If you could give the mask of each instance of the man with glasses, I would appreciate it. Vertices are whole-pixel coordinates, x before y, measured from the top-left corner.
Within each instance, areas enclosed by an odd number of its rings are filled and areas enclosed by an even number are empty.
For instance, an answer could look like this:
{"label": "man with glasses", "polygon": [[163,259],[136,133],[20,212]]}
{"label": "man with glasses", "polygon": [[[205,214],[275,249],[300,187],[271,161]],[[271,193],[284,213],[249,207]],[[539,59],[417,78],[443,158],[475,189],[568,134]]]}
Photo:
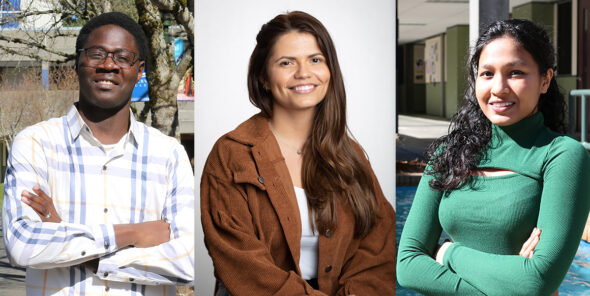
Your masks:
{"label": "man with glasses", "polygon": [[65,116],[48,120],[25,129],[15,138],[10,154],[5,182],[3,217],[4,240],[9,258],[14,265],[27,267],[26,287],[27,295],[96,295],[100,294],[127,295],[175,295],[174,285],[193,283],[194,263],[194,217],[193,176],[187,154],[178,141],[136,121],[130,110],[130,99],[135,84],[141,77],[147,62],[148,50],[146,37],[138,24],[123,13],[106,13],[91,19],[81,30],[77,39],[75,69],[79,79],[79,99]]}

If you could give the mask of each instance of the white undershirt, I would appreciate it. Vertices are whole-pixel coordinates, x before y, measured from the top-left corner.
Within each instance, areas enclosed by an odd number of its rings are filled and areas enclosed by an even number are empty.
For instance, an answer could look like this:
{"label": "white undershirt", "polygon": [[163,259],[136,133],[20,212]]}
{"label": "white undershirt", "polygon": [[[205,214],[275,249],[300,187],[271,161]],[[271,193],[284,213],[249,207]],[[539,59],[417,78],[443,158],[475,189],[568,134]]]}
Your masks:
{"label": "white undershirt", "polygon": [[309,217],[307,197],[303,188],[294,187],[301,218],[302,227],[302,231],[300,253],[299,266],[301,270],[302,279],[307,280],[317,278],[318,254],[318,243],[319,235],[313,233]]}

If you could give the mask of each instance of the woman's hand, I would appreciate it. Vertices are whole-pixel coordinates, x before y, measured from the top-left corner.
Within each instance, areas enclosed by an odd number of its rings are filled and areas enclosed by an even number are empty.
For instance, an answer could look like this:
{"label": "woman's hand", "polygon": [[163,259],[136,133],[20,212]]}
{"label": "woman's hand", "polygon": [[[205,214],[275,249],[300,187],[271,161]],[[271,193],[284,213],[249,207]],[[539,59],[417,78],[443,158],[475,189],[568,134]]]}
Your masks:
{"label": "woman's hand", "polygon": [[519,255],[524,257],[531,258],[532,258],[535,249],[540,239],[541,230],[537,228],[534,228],[530,236],[527,240],[523,245],[519,253]]}
{"label": "woman's hand", "polygon": [[[534,228],[530,236],[527,240],[523,245],[518,255],[529,258],[532,258],[534,250],[538,243],[540,238],[541,230],[537,228]],[[435,254],[435,259],[439,264],[444,265],[443,260],[444,254],[448,248],[453,242],[444,242],[438,249]]]}
{"label": "woman's hand", "polygon": [[34,186],[33,188],[34,194],[24,189],[21,195],[21,201],[26,204],[30,206],[40,217],[43,222],[51,222],[58,223],[62,221],[59,215],[56,210],[51,197],[44,193],[38,186]]}
{"label": "woman's hand", "polygon": [[444,265],[443,261],[444,255],[446,251],[452,244],[452,242],[448,241],[447,241],[440,245],[435,254],[435,259],[439,264]]}
{"label": "woman's hand", "polygon": [[[541,230],[537,228],[534,228],[530,236],[527,240],[523,245],[519,253],[519,255],[524,257],[531,258],[532,258],[534,250],[536,247],[540,239]],[[557,290],[551,295],[553,296],[557,296],[559,295],[559,291]]]}

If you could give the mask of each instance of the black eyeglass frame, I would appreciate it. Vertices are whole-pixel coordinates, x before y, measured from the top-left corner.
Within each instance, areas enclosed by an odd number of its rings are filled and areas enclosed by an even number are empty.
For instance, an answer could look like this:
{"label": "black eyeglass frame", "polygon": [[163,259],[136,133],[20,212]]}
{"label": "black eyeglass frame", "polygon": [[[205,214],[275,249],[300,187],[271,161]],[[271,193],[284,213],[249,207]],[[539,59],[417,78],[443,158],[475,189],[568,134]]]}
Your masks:
{"label": "black eyeglass frame", "polygon": [[120,64],[119,63],[118,59],[115,58],[115,54],[120,52],[124,52],[128,53],[132,55],[132,63],[131,61],[128,67],[129,68],[133,67],[137,62],[142,60],[137,53],[124,49],[118,49],[114,51],[108,51],[103,48],[103,47],[98,46],[95,46],[91,47],[80,49],[77,51],[85,54],[87,59],[91,59],[88,56],[88,50],[94,49],[98,49],[106,53],[105,57],[93,67],[104,64],[109,56],[110,55],[114,63],[120,67],[126,69],[127,67]]}

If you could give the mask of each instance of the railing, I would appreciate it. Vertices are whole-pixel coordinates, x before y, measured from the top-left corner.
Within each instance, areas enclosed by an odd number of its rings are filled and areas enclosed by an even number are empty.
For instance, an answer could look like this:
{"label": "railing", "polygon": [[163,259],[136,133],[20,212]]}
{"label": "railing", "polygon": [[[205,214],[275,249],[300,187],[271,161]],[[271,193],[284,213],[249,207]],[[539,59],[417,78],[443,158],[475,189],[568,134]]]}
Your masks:
{"label": "railing", "polygon": [[584,147],[588,150],[590,150],[590,144],[587,140],[586,135],[587,137],[587,112],[587,98],[590,98],[590,89],[579,89],[570,91],[569,98],[569,110],[568,125],[569,133],[573,135],[575,127],[574,125],[575,121],[575,110],[574,106],[575,102],[575,97],[582,97],[581,106],[581,142]]}

